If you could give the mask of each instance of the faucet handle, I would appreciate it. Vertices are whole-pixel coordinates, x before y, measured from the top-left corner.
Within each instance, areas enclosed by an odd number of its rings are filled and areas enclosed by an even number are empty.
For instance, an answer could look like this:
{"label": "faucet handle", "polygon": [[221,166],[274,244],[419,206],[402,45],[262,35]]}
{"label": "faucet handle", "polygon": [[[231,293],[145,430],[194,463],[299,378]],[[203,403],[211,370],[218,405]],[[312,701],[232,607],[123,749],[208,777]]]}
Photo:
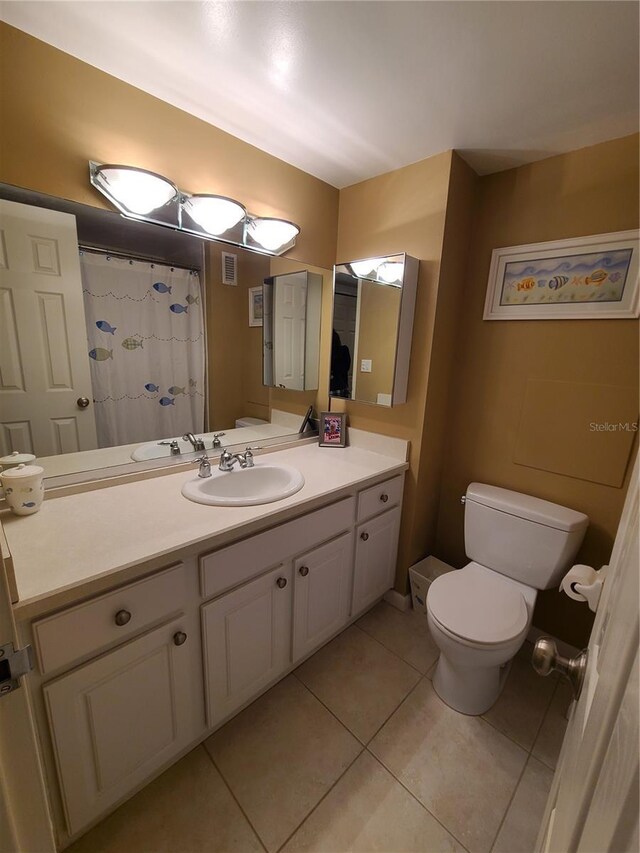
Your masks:
{"label": "faucet handle", "polygon": [[193,464],[198,464],[199,466],[198,476],[202,478],[206,478],[211,476],[211,464],[209,460],[206,455],[204,455],[196,459]]}
{"label": "faucet handle", "polygon": [[225,436],[227,432],[218,432],[213,434],[212,438],[213,438],[212,448],[215,449],[221,447],[220,437]]}
{"label": "faucet handle", "polygon": [[246,446],[245,451],[243,455],[245,467],[254,467],[253,455],[252,451],[262,449],[262,447],[256,446],[252,447],[250,446]]}

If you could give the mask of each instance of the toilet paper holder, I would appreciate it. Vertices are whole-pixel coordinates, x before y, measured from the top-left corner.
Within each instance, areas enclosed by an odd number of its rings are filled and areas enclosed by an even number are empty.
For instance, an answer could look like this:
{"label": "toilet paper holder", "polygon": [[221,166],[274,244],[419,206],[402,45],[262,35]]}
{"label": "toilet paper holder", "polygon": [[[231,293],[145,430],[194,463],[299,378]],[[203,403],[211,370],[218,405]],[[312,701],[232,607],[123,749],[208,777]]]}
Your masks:
{"label": "toilet paper holder", "polygon": [[608,565],[603,566],[600,570],[596,570],[589,566],[583,565],[575,565],[567,572],[559,588],[572,599],[580,601],[586,601],[591,611],[596,612],[601,594],[603,585],[607,575]]}

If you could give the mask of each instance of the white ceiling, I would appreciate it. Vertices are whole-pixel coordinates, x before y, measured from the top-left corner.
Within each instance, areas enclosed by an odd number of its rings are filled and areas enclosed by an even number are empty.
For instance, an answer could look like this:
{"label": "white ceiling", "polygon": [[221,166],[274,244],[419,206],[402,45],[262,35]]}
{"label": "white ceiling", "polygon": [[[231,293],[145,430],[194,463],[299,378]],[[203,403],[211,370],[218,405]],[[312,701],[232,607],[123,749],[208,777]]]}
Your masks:
{"label": "white ceiling", "polygon": [[126,2],[14,2],[2,2],[0,16],[7,22],[340,188],[451,148],[457,148],[479,173],[487,173],[638,131],[638,2],[283,2]]}

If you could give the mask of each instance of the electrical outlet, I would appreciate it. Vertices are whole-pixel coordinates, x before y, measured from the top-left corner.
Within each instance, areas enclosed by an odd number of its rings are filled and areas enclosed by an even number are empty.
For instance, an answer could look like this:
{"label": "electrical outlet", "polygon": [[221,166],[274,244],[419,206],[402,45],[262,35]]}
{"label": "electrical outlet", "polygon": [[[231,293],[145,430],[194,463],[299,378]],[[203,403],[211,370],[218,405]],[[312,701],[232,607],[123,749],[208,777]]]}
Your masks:
{"label": "electrical outlet", "polygon": [[361,372],[372,373],[372,359],[361,359]]}

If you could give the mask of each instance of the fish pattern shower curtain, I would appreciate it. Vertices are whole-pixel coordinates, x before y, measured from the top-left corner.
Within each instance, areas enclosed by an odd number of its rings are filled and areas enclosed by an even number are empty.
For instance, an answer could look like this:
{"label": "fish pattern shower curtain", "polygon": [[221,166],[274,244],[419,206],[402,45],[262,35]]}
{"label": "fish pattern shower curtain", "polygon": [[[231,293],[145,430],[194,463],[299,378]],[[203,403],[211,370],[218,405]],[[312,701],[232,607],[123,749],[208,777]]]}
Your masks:
{"label": "fish pattern shower curtain", "polygon": [[80,254],[88,345],[99,447],[145,442],[181,436],[188,431],[200,434],[204,429],[204,398],[205,346],[202,298],[199,275],[195,271],[95,253],[83,249]]}

